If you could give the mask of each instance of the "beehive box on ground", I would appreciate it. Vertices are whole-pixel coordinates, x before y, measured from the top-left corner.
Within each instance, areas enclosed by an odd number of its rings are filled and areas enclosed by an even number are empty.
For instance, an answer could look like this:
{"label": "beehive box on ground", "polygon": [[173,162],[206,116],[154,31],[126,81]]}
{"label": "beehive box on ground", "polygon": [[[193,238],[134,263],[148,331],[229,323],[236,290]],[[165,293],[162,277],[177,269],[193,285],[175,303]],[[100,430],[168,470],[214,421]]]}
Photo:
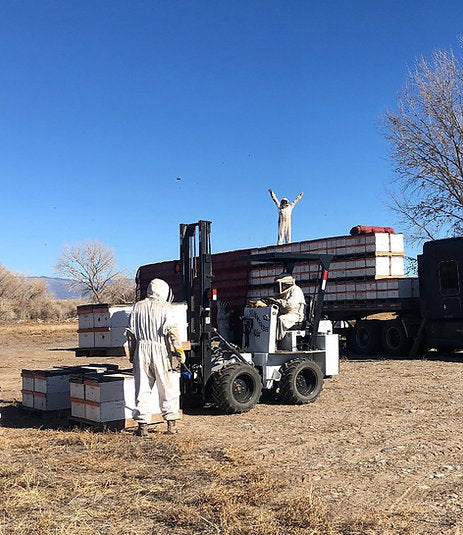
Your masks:
{"label": "beehive box on ground", "polygon": [[[103,423],[124,422],[123,427],[134,423],[133,419],[135,411],[135,382],[132,372],[125,371],[120,373],[110,373],[96,374],[92,376],[84,376],[80,374],[74,374],[70,376],[71,406],[71,418],[92,423]],[[152,422],[162,421],[158,398],[156,383],[152,391],[150,411],[152,415]],[[177,378],[178,390],[180,386],[178,376]]]}
{"label": "beehive box on ground", "polygon": [[92,365],[94,366],[59,367],[55,368],[35,370],[29,369],[23,369],[21,373],[22,383],[22,405],[27,408],[34,409],[45,412],[70,409],[70,384],[69,379],[71,374],[78,372],[83,375],[91,373],[107,371],[110,368],[117,371],[117,365]]}

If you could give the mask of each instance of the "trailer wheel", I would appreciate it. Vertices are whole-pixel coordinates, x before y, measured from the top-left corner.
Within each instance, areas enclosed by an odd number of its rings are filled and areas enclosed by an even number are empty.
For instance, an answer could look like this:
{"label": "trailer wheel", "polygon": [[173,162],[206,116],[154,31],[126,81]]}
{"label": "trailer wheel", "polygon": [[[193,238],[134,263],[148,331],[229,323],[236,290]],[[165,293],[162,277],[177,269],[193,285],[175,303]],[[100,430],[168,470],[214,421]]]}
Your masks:
{"label": "trailer wheel", "polygon": [[401,321],[397,319],[385,321],[382,327],[381,336],[381,342],[384,352],[389,355],[394,356],[406,355],[411,347],[411,340],[408,338],[403,325]]}
{"label": "trailer wheel", "polygon": [[262,386],[261,378],[257,370],[253,367],[246,364],[234,363],[225,366],[214,374],[212,382],[212,400],[217,407],[227,413],[240,413],[249,411],[255,406],[261,396]]}
{"label": "trailer wheel", "polygon": [[279,395],[286,403],[293,404],[305,404],[313,402],[319,395],[322,389],[323,383],[323,375],[319,366],[315,362],[303,358],[299,358],[286,362],[282,368],[281,373],[282,377],[279,383]]}
{"label": "trailer wheel", "polygon": [[372,320],[361,320],[356,322],[352,335],[351,341],[354,352],[361,355],[375,354],[379,347],[379,328],[378,321]]}

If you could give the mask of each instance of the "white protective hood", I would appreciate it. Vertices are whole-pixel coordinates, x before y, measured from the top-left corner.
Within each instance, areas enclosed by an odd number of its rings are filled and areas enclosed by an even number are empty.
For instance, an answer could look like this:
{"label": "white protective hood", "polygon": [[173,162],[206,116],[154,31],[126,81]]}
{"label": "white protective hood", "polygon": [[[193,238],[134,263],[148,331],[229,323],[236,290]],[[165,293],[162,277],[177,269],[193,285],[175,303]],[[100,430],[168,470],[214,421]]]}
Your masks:
{"label": "white protective hood", "polygon": [[156,301],[162,301],[171,303],[173,300],[173,294],[167,282],[161,279],[153,279],[150,283],[147,290],[147,298],[152,299]]}

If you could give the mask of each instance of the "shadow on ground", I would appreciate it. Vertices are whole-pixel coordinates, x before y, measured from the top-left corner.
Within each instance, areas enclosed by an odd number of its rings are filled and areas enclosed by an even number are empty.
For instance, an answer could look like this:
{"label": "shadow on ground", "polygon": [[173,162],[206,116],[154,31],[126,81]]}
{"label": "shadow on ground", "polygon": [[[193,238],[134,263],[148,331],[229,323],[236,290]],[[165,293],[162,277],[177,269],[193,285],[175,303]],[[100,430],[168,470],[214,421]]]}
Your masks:
{"label": "shadow on ground", "polygon": [[463,362],[463,353],[459,352],[447,353],[434,351],[430,351],[412,358],[407,355],[396,356],[384,355],[360,355],[350,352],[343,354],[340,358],[350,361],[363,362],[373,362],[389,360],[400,361],[410,361],[414,360],[418,361],[422,360],[461,363]]}
{"label": "shadow on ground", "polygon": [[17,403],[0,400],[0,403],[10,403],[12,404],[0,406],[0,427],[24,429],[30,428],[61,429],[72,427],[69,422],[68,418],[69,414],[64,411],[54,411],[54,413],[40,413],[36,411],[30,410]]}

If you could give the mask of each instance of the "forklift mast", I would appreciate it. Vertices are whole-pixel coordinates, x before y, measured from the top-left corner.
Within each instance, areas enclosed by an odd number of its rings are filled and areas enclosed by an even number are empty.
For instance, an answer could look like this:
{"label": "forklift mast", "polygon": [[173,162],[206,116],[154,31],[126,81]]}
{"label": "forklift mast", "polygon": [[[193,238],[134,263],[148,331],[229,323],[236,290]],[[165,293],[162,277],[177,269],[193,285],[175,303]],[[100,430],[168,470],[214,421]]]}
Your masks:
{"label": "forklift mast", "polygon": [[200,221],[195,224],[180,224],[180,272],[182,280],[182,298],[187,304],[188,339],[191,343],[191,352],[187,361],[188,366],[197,370],[200,375],[195,394],[205,397],[205,386],[211,374],[211,327],[212,271],[210,230],[211,222],[207,221]]}

